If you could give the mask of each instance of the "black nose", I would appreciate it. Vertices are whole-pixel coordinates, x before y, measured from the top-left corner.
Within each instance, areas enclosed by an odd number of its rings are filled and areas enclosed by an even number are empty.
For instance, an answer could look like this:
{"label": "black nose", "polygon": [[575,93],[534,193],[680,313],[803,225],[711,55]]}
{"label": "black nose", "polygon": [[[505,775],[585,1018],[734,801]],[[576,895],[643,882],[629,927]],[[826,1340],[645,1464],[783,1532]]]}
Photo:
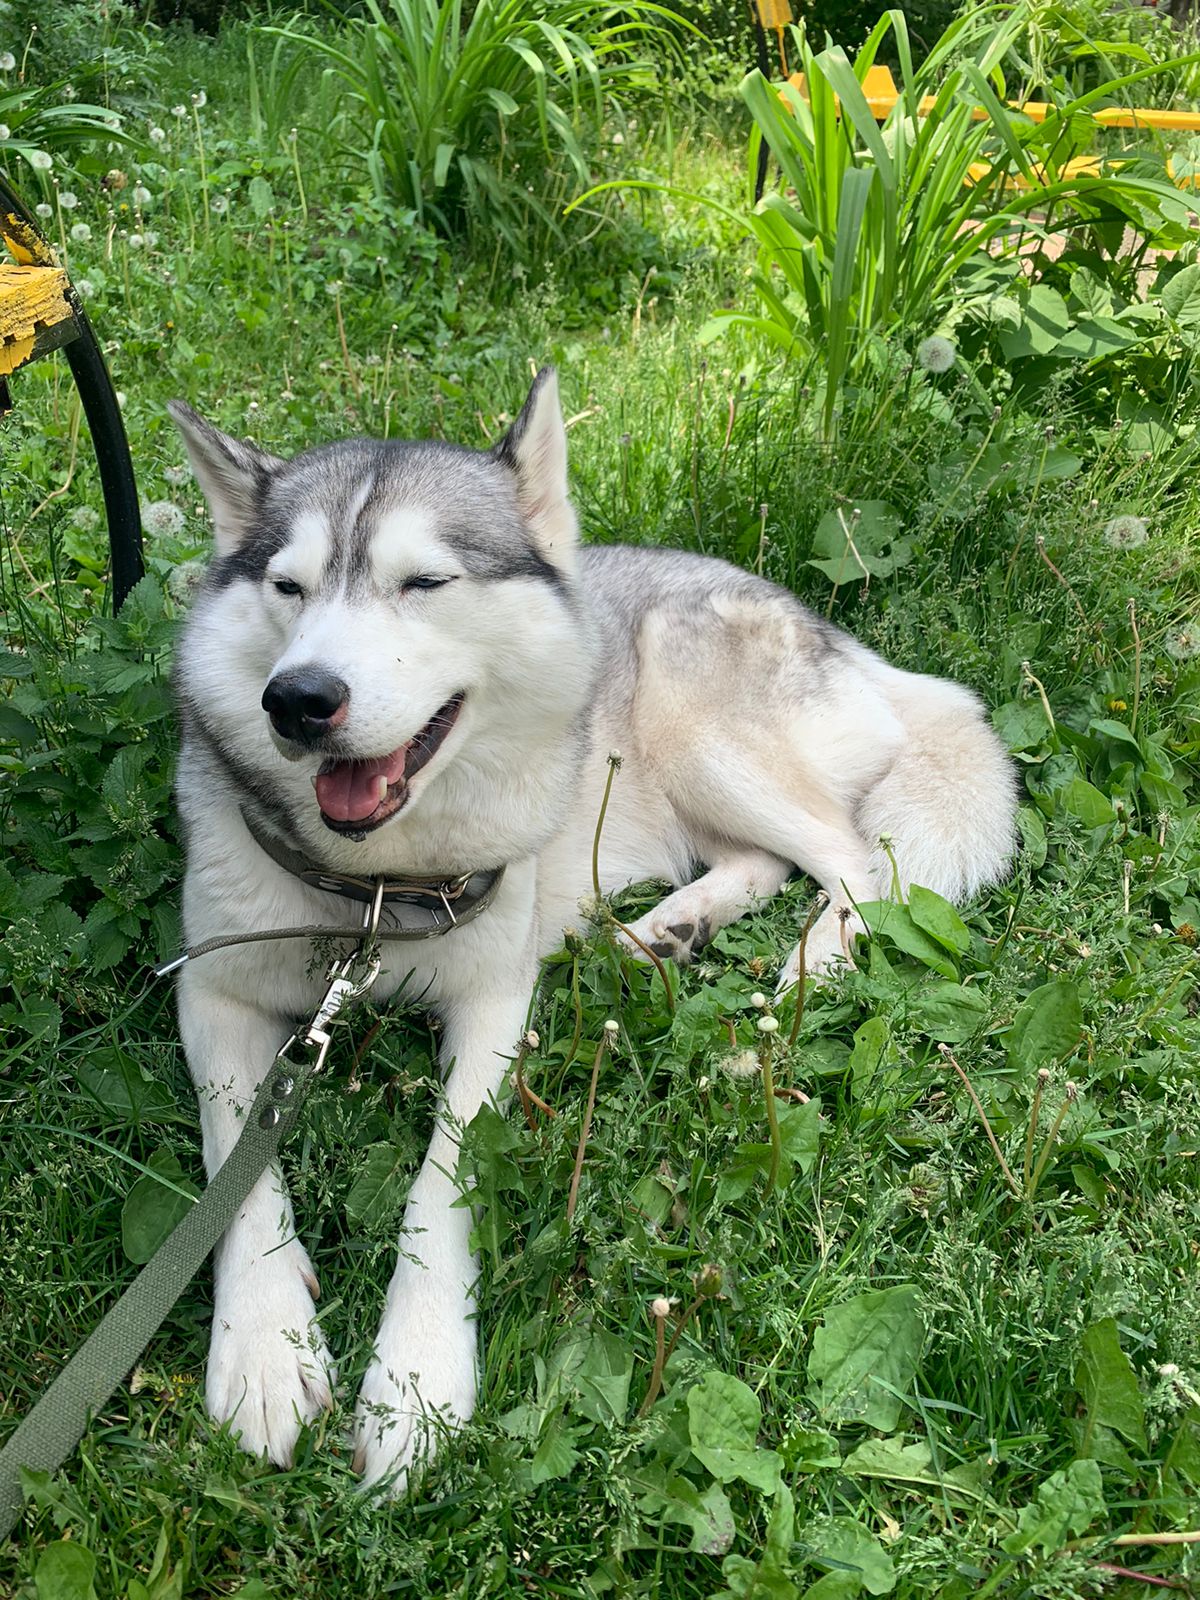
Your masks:
{"label": "black nose", "polygon": [[262,705],[277,732],[286,739],[305,744],[316,743],[342,720],[350,690],[344,681],[317,668],[298,668],[278,675],[270,680],[262,696]]}

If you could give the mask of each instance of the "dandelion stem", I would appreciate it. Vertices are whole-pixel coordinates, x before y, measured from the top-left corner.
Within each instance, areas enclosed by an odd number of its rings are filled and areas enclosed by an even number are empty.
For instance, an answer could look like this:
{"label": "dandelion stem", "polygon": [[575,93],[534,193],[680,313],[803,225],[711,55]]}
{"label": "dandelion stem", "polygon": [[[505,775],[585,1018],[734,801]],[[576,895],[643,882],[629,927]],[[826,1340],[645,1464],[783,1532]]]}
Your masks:
{"label": "dandelion stem", "polygon": [[666,1316],[655,1315],[656,1347],[655,1358],[650,1380],[646,1393],[637,1414],[638,1418],[644,1417],[652,1407],[661,1389],[662,1379],[666,1358],[665,1333]]}
{"label": "dandelion stem", "polygon": [[1133,696],[1130,725],[1131,734],[1136,735],[1141,689],[1141,660],[1142,644],[1137,624],[1136,601],[1131,597],[1127,604],[1127,609],[1134,641],[1134,663]]}
{"label": "dandelion stem", "polygon": [[1049,1134],[1043,1146],[1033,1173],[1028,1195],[1029,1200],[1033,1198],[1049,1160],[1069,1107],[1075,1100],[1077,1093],[1076,1084],[1068,1082],[1065,1088],[1065,1095]]}
{"label": "dandelion stem", "polygon": [[600,1068],[604,1055],[612,1046],[617,1027],[616,1022],[606,1022],[595,1055],[585,1110],[566,1207],[566,1220],[569,1228],[575,1212],[581,1175],[593,1118]]}
{"label": "dandelion stem", "polygon": [[592,881],[594,896],[598,903],[602,897],[599,869],[599,853],[601,837],[615,773],[619,769],[621,757],[615,752],[610,752],[608,759],[608,772],[603,796],[594,833],[592,856]]}
{"label": "dandelion stem", "polygon": [[819,891],[801,932],[797,950],[798,974],[796,982],[796,1007],[787,1043],[789,1050],[795,1045],[804,1013],[807,980],[806,953],[807,942],[810,932],[816,921],[829,902],[829,898],[825,891]]}
{"label": "dandelion stem", "polygon": [[943,1043],[938,1046],[939,1051],[954,1070],[966,1088],[1007,1183],[1015,1198],[1022,1199],[1022,1192],[999,1146],[983,1107],[969,1078],[954,1056],[948,1045]]}
{"label": "dandelion stem", "polygon": [[1023,1178],[1025,1194],[1029,1198],[1033,1155],[1033,1150],[1039,1118],[1044,1088],[1050,1076],[1048,1069],[1042,1068],[1038,1073],[1027,1133],[1023,1166]]}
{"label": "dandelion stem", "polygon": [[782,1155],[782,1150],[772,1069],[772,1049],[773,1035],[779,1024],[774,1017],[763,1017],[758,1025],[761,1036],[759,1054],[764,1102],[768,1126],[771,1153],[764,1196],[764,1203],[773,1193],[777,1184]]}

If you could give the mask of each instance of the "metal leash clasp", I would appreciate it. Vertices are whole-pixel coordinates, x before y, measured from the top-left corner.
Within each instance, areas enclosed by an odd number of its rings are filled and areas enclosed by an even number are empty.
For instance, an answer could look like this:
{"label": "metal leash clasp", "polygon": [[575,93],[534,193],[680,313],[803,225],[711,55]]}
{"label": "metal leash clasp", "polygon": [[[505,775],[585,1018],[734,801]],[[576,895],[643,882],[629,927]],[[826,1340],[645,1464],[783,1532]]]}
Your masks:
{"label": "metal leash clasp", "polygon": [[271,1076],[272,1101],[260,1115],[260,1125],[268,1129],[280,1121],[283,1103],[289,1099],[295,1087],[294,1072],[307,1061],[309,1075],[315,1075],[322,1071],[332,1042],[330,1027],[346,1006],[368,993],[379,976],[382,960],[378,934],[383,902],[384,880],[379,878],[364,917],[364,928],[356,947],[348,956],[333,961],[326,974],[327,988],[309,1023],[292,1034],[276,1054]]}

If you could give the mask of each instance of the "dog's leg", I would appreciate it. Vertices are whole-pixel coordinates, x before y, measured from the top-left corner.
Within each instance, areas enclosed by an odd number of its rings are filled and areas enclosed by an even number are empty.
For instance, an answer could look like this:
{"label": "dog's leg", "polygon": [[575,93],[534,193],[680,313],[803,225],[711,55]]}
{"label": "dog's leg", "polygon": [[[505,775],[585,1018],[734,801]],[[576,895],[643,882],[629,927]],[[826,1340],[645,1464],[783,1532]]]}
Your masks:
{"label": "dog's leg", "polygon": [[[792,805],[785,822],[795,828],[793,860],[826,892],[830,904],[812,927],[806,945],[806,972],[815,976],[840,961],[854,965],[850,952],[855,938],[865,927],[854,905],[878,897],[868,849],[849,820],[818,817]],[[799,944],[792,951],[779,974],[776,993],[783,995],[799,978]]]}
{"label": "dog's leg", "polygon": [[[777,857],[758,850],[745,850],[716,856],[705,875],[676,890],[631,926],[631,932],[658,955],[685,966],[720,928],[742,916],[756,903],[774,896],[790,876],[791,865]],[[631,953],[645,960],[644,953],[630,942]]]}
{"label": "dog's leg", "polygon": [[[217,1422],[228,1422],[251,1454],[266,1452],[276,1464],[289,1465],[300,1428],[330,1406],[334,1372],[313,1310],[318,1285],[308,1255],[295,1235],[291,1206],[277,1167],[261,1176],[218,1245],[214,1256],[214,1317],[206,1386],[206,1407]],[[190,966],[182,976],[179,995],[180,1025],[191,1071],[198,1091],[205,1163],[210,1179],[225,1160],[241,1132],[243,1117],[288,1031],[287,1025],[210,987]]]}
{"label": "dog's leg", "polygon": [[443,1109],[405,1211],[401,1250],[389,1289],[372,1361],[364,1377],[359,1408],[355,1465],[369,1485],[388,1479],[390,1492],[401,1492],[410,1467],[436,1450],[439,1434],[470,1418],[477,1398],[476,1331],[472,1318],[478,1262],[470,1247],[471,1211],[461,1205],[455,1180],[459,1135],[484,1103],[498,1095],[522,1029],[536,971],[532,958],[499,990],[458,1001],[444,1010],[444,1061],[451,1064]]}

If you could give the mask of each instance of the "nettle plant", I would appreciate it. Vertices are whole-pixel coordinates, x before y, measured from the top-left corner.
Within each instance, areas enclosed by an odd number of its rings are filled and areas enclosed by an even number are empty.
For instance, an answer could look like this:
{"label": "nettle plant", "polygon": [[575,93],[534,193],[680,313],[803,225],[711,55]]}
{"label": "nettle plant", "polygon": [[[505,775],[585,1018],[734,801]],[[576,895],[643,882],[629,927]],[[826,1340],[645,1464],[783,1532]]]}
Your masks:
{"label": "nettle plant", "polygon": [[144,961],[169,948],[177,937],[177,916],[163,894],[178,875],[179,850],[170,833],[169,801],[173,755],[168,653],[175,625],[157,580],[145,578],[134,588],[117,618],[96,618],[70,651],[50,639],[0,653],[0,680],[7,690],[0,711],[0,768],[4,773],[5,862],[0,867],[0,913],[8,929],[0,950],[0,986],[13,997],[0,1007],[0,1026],[18,1036],[57,1036],[65,1005],[86,1009],[87,992],[132,954]]}

